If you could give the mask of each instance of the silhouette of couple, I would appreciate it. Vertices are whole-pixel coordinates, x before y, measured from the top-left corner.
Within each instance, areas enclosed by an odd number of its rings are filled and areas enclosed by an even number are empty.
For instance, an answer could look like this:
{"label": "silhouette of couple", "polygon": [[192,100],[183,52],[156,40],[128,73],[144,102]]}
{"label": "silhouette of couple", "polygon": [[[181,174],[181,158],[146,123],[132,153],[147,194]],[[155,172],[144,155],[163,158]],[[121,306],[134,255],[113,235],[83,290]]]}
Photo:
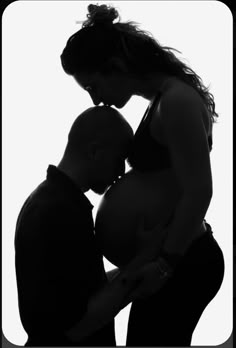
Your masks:
{"label": "silhouette of couple", "polygon": [[[115,21],[119,16],[115,8],[104,5],[89,5],[87,19],[80,30],[70,37],[61,55],[62,68],[90,95],[95,107],[91,107],[76,118],[70,130],[65,151],[58,166],[49,165],[46,178],[33,192],[24,203],[17,221],[15,240],[15,259],[20,315],[23,326],[28,336],[27,346],[115,346],[114,318],[123,307],[132,302],[128,325],[127,346],[190,346],[193,332],[203,311],[219,290],[224,276],[224,260],[222,252],[213,235],[211,227],[204,219],[212,197],[212,179],[209,153],[212,148],[212,127],[217,115],[213,96],[203,84],[199,76],[175,56],[172,48],[163,47],[149,34],[141,30],[132,22]],[[150,104],[135,134],[129,124],[117,110],[111,107],[122,108],[134,94],[149,99]],[[104,194],[94,223],[92,215],[92,205],[84,193],[90,189],[99,194]],[[118,267],[108,273],[104,270],[103,255]],[[131,170],[125,174],[125,159],[129,162]]]}

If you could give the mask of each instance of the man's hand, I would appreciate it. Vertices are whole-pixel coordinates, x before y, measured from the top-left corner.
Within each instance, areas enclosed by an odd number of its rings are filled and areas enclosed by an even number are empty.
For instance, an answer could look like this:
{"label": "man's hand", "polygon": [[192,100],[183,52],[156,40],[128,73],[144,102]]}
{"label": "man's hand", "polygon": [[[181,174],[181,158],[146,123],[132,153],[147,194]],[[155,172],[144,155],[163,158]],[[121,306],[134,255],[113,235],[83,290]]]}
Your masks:
{"label": "man's hand", "polygon": [[136,284],[132,291],[129,295],[126,300],[128,303],[138,299],[144,299],[157,293],[160,289],[165,283],[168,278],[163,277],[159,271],[156,260],[155,262],[150,262],[146,264],[139,270],[130,275],[126,282]]}

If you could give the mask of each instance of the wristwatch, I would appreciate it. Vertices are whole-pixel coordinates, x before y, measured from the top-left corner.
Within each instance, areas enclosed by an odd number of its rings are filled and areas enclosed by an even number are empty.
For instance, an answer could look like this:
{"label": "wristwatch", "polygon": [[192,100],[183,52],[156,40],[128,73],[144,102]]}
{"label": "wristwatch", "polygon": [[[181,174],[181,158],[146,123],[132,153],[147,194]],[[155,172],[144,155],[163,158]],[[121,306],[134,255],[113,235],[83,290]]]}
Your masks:
{"label": "wristwatch", "polygon": [[156,262],[157,270],[160,278],[163,279],[167,279],[171,277],[173,273],[173,269],[171,265],[161,256],[159,256]]}

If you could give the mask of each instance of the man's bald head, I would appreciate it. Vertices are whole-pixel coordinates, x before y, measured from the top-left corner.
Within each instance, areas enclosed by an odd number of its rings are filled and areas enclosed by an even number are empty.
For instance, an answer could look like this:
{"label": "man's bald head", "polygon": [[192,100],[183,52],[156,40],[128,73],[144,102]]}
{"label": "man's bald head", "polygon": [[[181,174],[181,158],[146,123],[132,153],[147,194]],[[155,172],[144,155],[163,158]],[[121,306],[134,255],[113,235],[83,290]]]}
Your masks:
{"label": "man's bald head", "polygon": [[77,118],[74,122],[69,133],[68,139],[67,150],[70,154],[79,152],[88,145],[92,143],[96,143],[105,146],[124,146],[126,143],[128,147],[128,144],[132,141],[133,135],[133,131],[130,125],[124,118],[117,110],[107,106],[95,106],[97,107],[92,107],[86,110],[80,115]]}
{"label": "man's bald head", "polygon": [[99,194],[104,193],[109,186],[121,176],[125,173],[125,160],[128,155],[129,148],[132,143],[133,137],[133,131],[129,124],[117,110],[106,106],[96,106],[88,109],[81,114],[74,122],[69,133],[66,149],[62,159],[58,166],[64,173],[68,176],[85,192],[90,189]]}

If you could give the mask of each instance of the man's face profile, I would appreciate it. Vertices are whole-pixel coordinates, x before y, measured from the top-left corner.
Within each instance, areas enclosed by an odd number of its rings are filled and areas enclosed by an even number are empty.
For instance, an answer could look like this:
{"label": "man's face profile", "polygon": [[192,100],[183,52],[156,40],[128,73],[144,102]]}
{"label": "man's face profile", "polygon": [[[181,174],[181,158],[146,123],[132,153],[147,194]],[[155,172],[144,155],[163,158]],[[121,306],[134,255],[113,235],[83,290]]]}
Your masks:
{"label": "man's face profile", "polygon": [[92,178],[91,188],[94,192],[98,194],[102,194],[113,184],[117,181],[119,177],[125,173],[125,157],[123,149],[114,148],[113,146],[108,147],[100,154],[99,159],[95,163],[94,171],[92,172],[93,180]]}

